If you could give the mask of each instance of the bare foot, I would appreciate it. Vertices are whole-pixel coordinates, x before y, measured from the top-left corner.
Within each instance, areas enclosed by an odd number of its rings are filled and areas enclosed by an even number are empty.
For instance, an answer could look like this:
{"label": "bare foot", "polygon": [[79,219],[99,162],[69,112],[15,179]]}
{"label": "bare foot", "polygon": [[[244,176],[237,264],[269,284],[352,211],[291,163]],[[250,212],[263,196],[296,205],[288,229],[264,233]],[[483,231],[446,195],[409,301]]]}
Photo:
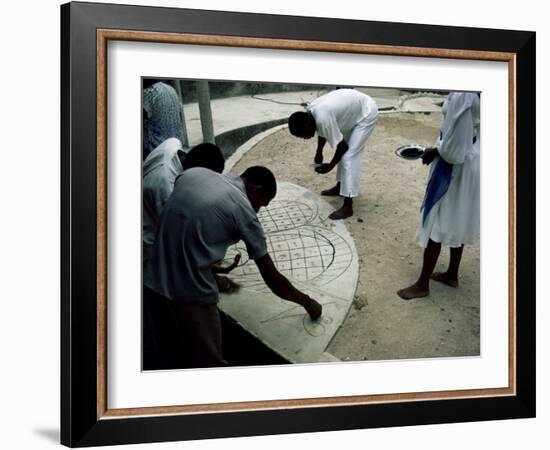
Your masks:
{"label": "bare foot", "polygon": [[397,293],[403,300],[408,300],[416,298],[420,298],[428,296],[430,292],[429,289],[425,289],[419,286],[416,283],[408,287],[397,291]]}
{"label": "bare foot", "polygon": [[323,190],[321,193],[322,196],[339,196],[340,187],[341,186],[337,185],[327,190]]}
{"label": "bare foot", "polygon": [[353,215],[353,209],[350,207],[342,206],[341,208],[335,211],[329,215],[329,219],[336,220],[344,219]]}
{"label": "bare foot", "polygon": [[452,278],[449,276],[447,272],[434,272],[430,278],[434,280],[445,284],[451,287],[456,288],[458,287],[458,279]]}

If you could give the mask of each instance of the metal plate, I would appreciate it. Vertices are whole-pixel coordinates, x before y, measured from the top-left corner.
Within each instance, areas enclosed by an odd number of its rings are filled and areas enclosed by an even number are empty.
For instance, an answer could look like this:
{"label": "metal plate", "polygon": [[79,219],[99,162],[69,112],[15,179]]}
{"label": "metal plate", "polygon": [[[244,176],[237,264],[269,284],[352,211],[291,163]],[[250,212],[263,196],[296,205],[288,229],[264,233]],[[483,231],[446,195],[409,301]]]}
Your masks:
{"label": "metal plate", "polygon": [[415,160],[420,158],[423,154],[425,150],[426,146],[418,144],[407,144],[396,149],[395,152],[396,155],[404,159],[411,160]]}

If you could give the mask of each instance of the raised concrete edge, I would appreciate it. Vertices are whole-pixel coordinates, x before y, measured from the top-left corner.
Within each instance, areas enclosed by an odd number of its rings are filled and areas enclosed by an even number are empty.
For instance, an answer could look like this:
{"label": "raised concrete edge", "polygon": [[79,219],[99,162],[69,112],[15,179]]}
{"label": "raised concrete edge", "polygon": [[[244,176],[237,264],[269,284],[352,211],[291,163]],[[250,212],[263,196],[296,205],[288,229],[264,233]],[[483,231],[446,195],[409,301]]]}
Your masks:
{"label": "raised concrete edge", "polygon": [[288,124],[281,124],[257,134],[251,138],[235,150],[235,152],[226,160],[225,165],[224,173],[230,172],[235,165],[240,161],[245,154],[261,141],[272,134],[284,128],[288,128]]}

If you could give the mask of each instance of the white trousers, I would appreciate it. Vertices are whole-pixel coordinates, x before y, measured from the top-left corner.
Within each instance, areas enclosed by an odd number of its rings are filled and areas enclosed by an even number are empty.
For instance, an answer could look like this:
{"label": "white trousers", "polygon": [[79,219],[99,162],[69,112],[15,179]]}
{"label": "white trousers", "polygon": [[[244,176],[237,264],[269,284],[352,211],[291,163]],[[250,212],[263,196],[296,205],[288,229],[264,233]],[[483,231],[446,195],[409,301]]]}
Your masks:
{"label": "white trousers", "polygon": [[361,168],[362,158],[367,141],[378,119],[378,111],[374,110],[368,117],[364,119],[355,126],[347,140],[348,150],[345,152],[337,166],[336,180],[340,183],[340,196],[347,197],[355,197],[359,195]]}

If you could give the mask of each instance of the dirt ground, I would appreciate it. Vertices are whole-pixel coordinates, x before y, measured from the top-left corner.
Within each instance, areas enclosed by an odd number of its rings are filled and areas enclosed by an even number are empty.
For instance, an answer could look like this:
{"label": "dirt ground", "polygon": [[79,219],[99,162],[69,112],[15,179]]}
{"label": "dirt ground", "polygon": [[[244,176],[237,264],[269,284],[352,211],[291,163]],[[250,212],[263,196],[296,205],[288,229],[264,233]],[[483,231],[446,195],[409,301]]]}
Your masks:
{"label": "dirt ground", "polygon": [[[423,250],[414,241],[428,169],[419,161],[408,161],[397,157],[393,152],[397,147],[409,143],[433,145],[437,136],[442,117],[440,113],[393,113],[381,115],[365,149],[360,196],[354,200],[354,215],[344,221],[355,241],[359,260],[359,279],[353,304],[346,319],[326,350],[343,361],[465,356],[480,355],[480,280],[479,276],[480,258],[479,246],[465,247],[459,277],[460,286],[456,289],[434,282],[430,285],[431,293],[427,298],[404,301],[397,296],[396,291],[413,283],[416,279],[420,269]],[[306,141],[291,136],[286,128],[267,137],[250,150],[234,168],[233,172],[240,173],[248,166],[261,164],[270,168],[278,180],[285,180],[318,192],[335,184],[335,171],[325,175],[316,174],[313,169],[313,159],[317,138]],[[448,262],[449,252],[444,246],[436,270],[444,270]],[[341,198],[326,198],[337,209],[341,204]],[[333,155],[328,144],[325,150],[325,162]]]}

